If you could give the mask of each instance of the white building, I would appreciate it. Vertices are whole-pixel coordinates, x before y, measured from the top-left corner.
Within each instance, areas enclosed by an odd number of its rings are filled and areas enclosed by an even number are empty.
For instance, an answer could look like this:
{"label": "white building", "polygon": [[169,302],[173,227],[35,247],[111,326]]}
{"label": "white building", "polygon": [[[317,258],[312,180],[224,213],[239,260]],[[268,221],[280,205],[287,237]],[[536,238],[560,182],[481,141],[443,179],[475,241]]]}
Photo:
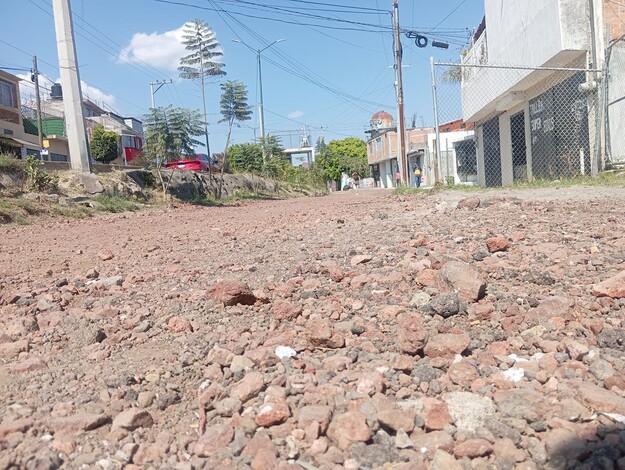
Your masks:
{"label": "white building", "polygon": [[[472,46],[463,59],[463,64],[479,66],[462,68],[462,103],[464,121],[475,123],[477,147],[478,180],[480,185],[489,186],[509,185],[520,180],[535,178],[556,178],[590,173],[597,170],[597,161],[594,157],[596,112],[600,101],[596,74],[580,71],[603,63],[603,0],[485,0],[485,20],[476,33]],[[533,70],[539,66],[575,69],[568,71]]]}

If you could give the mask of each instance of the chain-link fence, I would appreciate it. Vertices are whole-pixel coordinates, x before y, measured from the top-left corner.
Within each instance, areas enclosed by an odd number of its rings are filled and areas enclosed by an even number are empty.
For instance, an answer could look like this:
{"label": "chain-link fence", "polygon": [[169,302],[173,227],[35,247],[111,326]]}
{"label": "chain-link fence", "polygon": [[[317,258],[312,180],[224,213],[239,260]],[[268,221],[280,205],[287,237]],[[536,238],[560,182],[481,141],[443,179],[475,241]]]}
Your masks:
{"label": "chain-link fence", "polygon": [[481,61],[467,61],[462,64],[432,62],[432,75],[437,133],[434,159],[437,163],[438,181],[449,183],[469,182],[483,186],[502,186],[533,179],[553,180],[597,173],[605,164],[601,128],[604,114],[605,90],[601,83],[599,71],[585,68],[582,62],[575,62],[563,67],[549,67],[535,68],[486,64]]}

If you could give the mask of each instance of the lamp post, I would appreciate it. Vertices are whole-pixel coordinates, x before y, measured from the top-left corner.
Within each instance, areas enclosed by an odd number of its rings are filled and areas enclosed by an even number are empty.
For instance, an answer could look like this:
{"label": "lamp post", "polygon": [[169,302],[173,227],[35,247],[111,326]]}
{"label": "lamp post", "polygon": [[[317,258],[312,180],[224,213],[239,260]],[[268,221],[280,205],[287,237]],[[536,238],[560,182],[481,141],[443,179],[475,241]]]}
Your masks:
{"label": "lamp post", "polygon": [[233,42],[239,43],[245,46],[257,55],[257,62],[259,85],[259,121],[261,137],[263,158],[263,163],[266,164],[265,145],[265,131],[264,118],[263,95],[262,77],[261,58],[261,53],[278,43],[286,40],[284,39],[278,39],[261,49],[255,49],[239,39],[233,39]]}

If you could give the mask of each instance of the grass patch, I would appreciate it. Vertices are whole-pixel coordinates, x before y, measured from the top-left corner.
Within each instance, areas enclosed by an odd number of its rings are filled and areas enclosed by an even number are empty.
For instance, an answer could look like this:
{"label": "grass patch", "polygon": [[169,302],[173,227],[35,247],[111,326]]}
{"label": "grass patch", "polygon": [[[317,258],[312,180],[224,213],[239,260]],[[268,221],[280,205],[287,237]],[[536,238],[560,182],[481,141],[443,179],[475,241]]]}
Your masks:
{"label": "grass patch", "polygon": [[85,207],[75,206],[62,206],[57,203],[27,199],[23,198],[18,194],[0,194],[0,224],[17,223],[15,224],[26,225],[37,219],[49,217],[59,217],[76,219],[80,219],[91,216],[94,211]]}
{"label": "grass patch", "polygon": [[257,193],[245,191],[240,191],[235,194],[230,196],[220,198],[216,198],[212,196],[199,197],[186,201],[191,204],[208,207],[225,206],[236,203],[240,201],[257,200],[277,200],[282,198],[274,193],[267,193],[259,192]]}
{"label": "grass patch", "polygon": [[133,212],[140,209],[140,205],[131,199],[130,198],[117,195],[100,195],[92,198],[93,201],[97,203],[96,209],[105,212],[117,213],[126,212]]}

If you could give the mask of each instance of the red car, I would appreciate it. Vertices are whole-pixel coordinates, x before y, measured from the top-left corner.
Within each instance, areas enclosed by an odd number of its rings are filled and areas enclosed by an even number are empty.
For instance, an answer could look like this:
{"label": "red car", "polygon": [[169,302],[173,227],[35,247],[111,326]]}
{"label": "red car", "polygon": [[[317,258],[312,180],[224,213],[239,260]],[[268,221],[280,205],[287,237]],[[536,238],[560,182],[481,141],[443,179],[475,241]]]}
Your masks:
{"label": "red car", "polygon": [[[170,169],[181,169],[193,171],[208,171],[211,165],[207,154],[198,154],[195,159],[188,159],[172,161],[166,163],[165,168]],[[214,170],[215,168],[214,164],[213,166]]]}

